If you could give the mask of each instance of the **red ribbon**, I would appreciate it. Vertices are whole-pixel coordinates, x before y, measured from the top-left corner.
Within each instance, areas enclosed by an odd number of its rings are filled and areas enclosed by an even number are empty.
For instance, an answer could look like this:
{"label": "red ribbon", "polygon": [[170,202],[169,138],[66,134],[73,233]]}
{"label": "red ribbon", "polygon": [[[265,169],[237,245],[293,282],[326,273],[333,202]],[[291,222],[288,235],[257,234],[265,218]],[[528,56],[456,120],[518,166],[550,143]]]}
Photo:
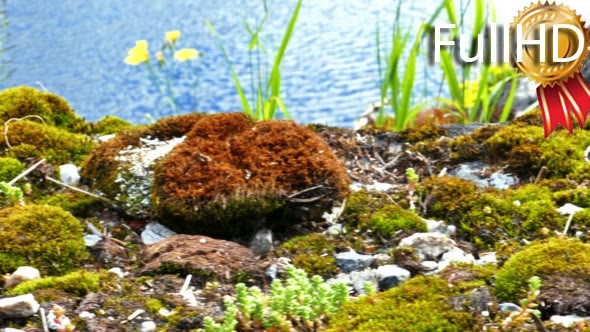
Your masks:
{"label": "red ribbon", "polygon": [[541,86],[537,87],[537,94],[544,124],[544,129],[545,137],[548,137],[555,129],[557,125],[561,125],[571,133],[573,132],[572,118],[570,112],[573,112],[581,129],[586,120],[590,107],[590,87],[585,81],[581,74],[577,73],[574,77],[569,79],[565,82],[558,82],[552,86]]}

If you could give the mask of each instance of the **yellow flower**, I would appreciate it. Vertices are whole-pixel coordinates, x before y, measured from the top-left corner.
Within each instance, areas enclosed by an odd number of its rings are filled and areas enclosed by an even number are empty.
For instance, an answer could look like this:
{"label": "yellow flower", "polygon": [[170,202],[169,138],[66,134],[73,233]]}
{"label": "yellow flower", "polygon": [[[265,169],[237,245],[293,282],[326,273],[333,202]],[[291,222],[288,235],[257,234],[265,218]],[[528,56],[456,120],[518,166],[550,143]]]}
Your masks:
{"label": "yellow flower", "polygon": [[169,31],[165,33],[165,41],[171,44],[175,43],[177,39],[181,36],[181,31],[177,30],[172,30],[174,31]]}
{"label": "yellow flower", "polygon": [[199,53],[196,49],[192,48],[185,48],[179,50],[174,53],[174,58],[178,61],[182,62],[199,57]]}
{"label": "yellow flower", "polygon": [[159,64],[161,65],[165,63],[165,58],[163,52],[160,51],[156,53],[155,56]]}
{"label": "yellow flower", "polygon": [[146,40],[140,40],[136,41],[136,45],[128,51],[128,54],[124,61],[127,64],[136,66],[140,64],[149,60],[148,44]]}

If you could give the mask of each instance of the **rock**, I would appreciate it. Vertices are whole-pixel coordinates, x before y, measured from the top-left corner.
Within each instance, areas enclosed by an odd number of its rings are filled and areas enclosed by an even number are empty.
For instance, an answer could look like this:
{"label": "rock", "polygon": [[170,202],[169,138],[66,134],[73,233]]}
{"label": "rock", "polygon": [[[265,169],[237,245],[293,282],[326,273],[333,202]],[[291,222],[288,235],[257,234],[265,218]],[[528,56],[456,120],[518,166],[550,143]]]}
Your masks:
{"label": "rock", "polygon": [[507,302],[505,303],[500,303],[498,306],[499,309],[504,312],[518,312],[522,309],[517,305],[513,303]]}
{"label": "rock", "polygon": [[434,261],[424,261],[421,263],[423,267],[430,270],[430,271],[423,273],[426,275],[430,275],[435,274],[437,269],[438,269],[438,262]]}
{"label": "rock", "polygon": [[59,166],[60,172],[60,176],[61,182],[62,182],[69,185],[73,185],[75,186],[79,184],[80,179],[80,175],[77,166],[73,164],[67,164]]}
{"label": "rock", "polygon": [[[139,255],[143,267],[140,271],[144,274],[155,274],[163,269],[167,272],[186,274],[186,271],[190,271],[194,278],[216,277],[223,280],[231,280],[237,275],[243,278],[247,276],[255,280],[263,280],[263,272],[256,254],[249,249],[234,242],[213,239],[205,236],[175,235],[144,248]],[[199,280],[200,283],[207,280]]]}
{"label": "rock", "polygon": [[256,254],[263,257],[267,255],[271,251],[274,249],[272,237],[272,231],[268,229],[264,228],[256,232],[256,233],[249,243],[249,248]]}
{"label": "rock", "polygon": [[324,230],[324,234],[329,235],[336,236],[347,233],[346,232],[344,226],[341,224],[335,224],[331,226],[325,231]]}
{"label": "rock", "polygon": [[97,139],[99,143],[103,143],[108,141],[112,139],[117,135],[115,134],[110,134],[106,135],[103,135],[98,137]]}
{"label": "rock", "polygon": [[372,270],[359,271],[355,271],[348,273],[340,273],[335,277],[327,281],[328,284],[343,283],[352,288],[358,295],[362,295],[366,294],[365,287],[366,283],[368,282],[372,283],[374,288],[378,290],[378,279],[376,270],[372,269]]}
{"label": "rock", "polygon": [[467,299],[470,305],[469,306],[475,313],[483,315],[484,311],[489,313],[489,307],[490,303],[492,303],[490,290],[486,287],[481,287],[476,289],[475,289],[468,295]]}
{"label": "rock", "polygon": [[348,273],[354,271],[362,270],[370,266],[373,261],[373,257],[370,255],[364,255],[356,253],[354,250],[348,252],[338,253],[335,257],[337,265],[343,273]]}
{"label": "rock", "polygon": [[0,299],[0,314],[10,317],[27,317],[31,316],[36,313],[39,309],[40,305],[35,299],[32,294],[26,294],[24,295]]}
{"label": "rock", "polygon": [[24,330],[12,328],[3,328],[5,329],[1,329],[0,332],[25,332]]}
{"label": "rock", "polygon": [[140,326],[139,328],[139,332],[152,332],[156,331],[156,324],[152,321],[143,321]]}
{"label": "rock", "polygon": [[84,235],[84,241],[87,247],[92,247],[102,240],[102,237],[94,234],[88,234]]}
{"label": "rock", "polygon": [[401,240],[399,244],[400,247],[410,247],[416,249],[416,254],[420,261],[429,260],[437,260],[439,256],[453,249],[455,245],[455,241],[442,234],[436,233],[416,233]]}
{"label": "rock", "polygon": [[8,289],[12,288],[21,283],[27,281],[31,280],[40,279],[40,273],[38,269],[32,267],[26,266],[22,266],[17,268],[17,270],[10,275],[6,280],[4,284],[4,288]]}
{"label": "rock", "polygon": [[411,275],[409,271],[402,268],[394,264],[377,267],[377,272],[379,289],[382,291],[395,287],[402,282],[410,278]]}
{"label": "rock", "polygon": [[491,264],[496,265],[497,263],[497,257],[495,252],[491,252],[487,253],[480,253],[479,256],[480,258],[474,262],[476,265],[481,266],[488,264]]}
{"label": "rock", "polygon": [[503,125],[499,124],[491,123],[492,124],[484,123],[470,123],[468,124],[456,124],[442,125],[441,127],[447,131],[447,137],[451,138],[455,138],[459,136],[467,135],[472,133],[479,128],[484,127],[490,125]]}
{"label": "rock", "polygon": [[481,176],[490,165],[484,162],[480,161],[476,161],[472,162],[466,162],[462,164],[457,168],[454,169],[449,172],[449,175],[466,180],[472,181],[481,186],[488,186],[488,181]]}
{"label": "rock", "polygon": [[580,211],[584,209],[569,203],[567,203],[557,209],[558,213],[561,215],[568,215],[568,216]]}
{"label": "rock", "polygon": [[172,236],[176,234],[175,232],[169,229],[165,226],[159,223],[155,222],[150,222],[152,223],[147,224],[144,230],[142,231],[141,236],[142,242],[146,245],[150,245],[167,238]]}
{"label": "rock", "polygon": [[265,271],[265,276],[271,279],[272,280],[277,279],[278,275],[278,265],[276,264],[271,264]]}
{"label": "rock", "polygon": [[113,241],[107,238],[105,238],[93,246],[88,249],[95,260],[95,261],[104,267],[123,266],[127,266],[129,263],[129,259],[127,251],[124,247]]}
{"label": "rock", "polygon": [[108,272],[112,273],[116,275],[120,278],[124,278],[126,274],[120,267],[116,267],[108,270]]}
{"label": "rock", "polygon": [[438,269],[441,270],[445,268],[454,262],[461,263],[473,263],[475,260],[472,254],[467,254],[461,249],[456,247],[443,254],[441,260],[438,265]]}
{"label": "rock", "polygon": [[391,261],[392,257],[390,255],[382,253],[380,253],[372,255],[374,264],[377,265],[382,265],[386,264]]}
{"label": "rock", "polygon": [[505,174],[500,172],[495,172],[489,177],[488,182],[489,186],[501,190],[507,189],[512,186],[518,183],[518,179],[514,176]]}
{"label": "rock", "polygon": [[453,225],[448,225],[443,221],[439,221],[427,219],[423,219],[425,220],[427,226],[428,232],[433,233],[440,233],[446,235],[451,235],[455,233],[456,229],[457,228]]}
{"label": "rock", "polygon": [[575,315],[559,316],[561,315],[554,315],[550,317],[550,321],[554,323],[559,324],[565,327],[570,327],[576,325],[580,323],[589,323],[590,321],[590,317],[582,317]]}

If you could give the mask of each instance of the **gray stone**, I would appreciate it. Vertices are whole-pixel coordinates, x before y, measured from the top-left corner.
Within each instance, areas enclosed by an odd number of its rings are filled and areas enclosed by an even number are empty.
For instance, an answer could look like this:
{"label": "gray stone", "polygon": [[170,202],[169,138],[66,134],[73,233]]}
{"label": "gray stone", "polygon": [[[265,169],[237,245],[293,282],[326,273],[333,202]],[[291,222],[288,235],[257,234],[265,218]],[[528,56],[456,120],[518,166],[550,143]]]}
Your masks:
{"label": "gray stone", "polygon": [[62,182],[69,185],[78,185],[80,180],[80,176],[77,165],[72,164],[67,164],[59,166],[60,170],[60,176],[61,182]]}
{"label": "gray stone", "polygon": [[416,249],[416,254],[420,261],[429,260],[437,260],[439,256],[453,249],[455,245],[455,241],[440,233],[416,233],[401,240],[399,244],[400,247],[410,247]]}
{"label": "gray stone", "polygon": [[472,254],[467,254],[461,249],[456,247],[443,254],[441,260],[438,265],[438,269],[441,270],[445,268],[454,262],[461,263],[473,263],[475,260]]}
{"label": "gray stone", "polygon": [[26,294],[24,295],[0,299],[0,314],[10,317],[27,317],[31,316],[36,313],[39,309],[40,305],[35,299],[32,294]]}
{"label": "gray stone", "polygon": [[257,255],[261,256],[265,256],[274,249],[272,237],[272,231],[268,229],[264,228],[259,230],[258,230],[254,236],[251,240],[249,244],[249,248]]}
{"label": "gray stone", "polygon": [[272,280],[277,279],[278,275],[278,265],[276,264],[271,264],[265,271],[265,276],[271,279]]}
{"label": "gray stone", "polygon": [[490,176],[488,181],[490,186],[496,189],[502,190],[507,189],[512,186],[518,183],[518,179],[516,177],[499,172],[495,172]]}
{"label": "gray stone", "polygon": [[503,125],[501,124],[476,123],[471,123],[467,124],[453,124],[440,126],[445,129],[446,129],[448,133],[447,137],[454,138],[458,136],[467,135],[472,133],[479,128],[484,127],[490,125]]}
{"label": "gray stone", "polygon": [[491,264],[495,265],[497,264],[497,260],[496,253],[494,252],[491,252],[487,253],[480,253],[479,256],[480,258],[474,262],[476,265],[481,266],[488,264]]}
{"label": "gray stone", "polygon": [[507,303],[500,303],[498,306],[499,309],[504,312],[518,312],[522,309],[519,306],[513,303],[505,302]]}
{"label": "gray stone", "polygon": [[366,295],[365,286],[368,281],[372,284],[375,289],[378,289],[378,279],[376,270],[370,270],[368,269],[363,271],[355,271],[348,273],[340,273],[335,277],[327,281],[327,284],[342,283],[346,285],[359,295]]}
{"label": "gray stone", "polygon": [[453,225],[448,225],[443,221],[439,221],[427,219],[423,219],[425,220],[427,226],[428,232],[433,233],[439,233],[447,235],[451,235],[455,233],[456,229],[457,228]]}
{"label": "gray stone", "polygon": [[394,264],[377,267],[377,271],[379,290],[383,291],[397,286],[404,281],[410,278],[411,274],[408,270],[402,268]]}
{"label": "gray stone", "polygon": [[458,167],[450,171],[449,175],[466,180],[472,181],[481,186],[488,186],[488,181],[484,179],[481,175],[490,165],[484,162],[480,161],[476,161],[472,162],[466,162],[462,164]]}
{"label": "gray stone", "polygon": [[146,245],[150,245],[165,239],[174,235],[176,235],[176,233],[159,223],[155,222],[150,222],[152,223],[147,224],[144,230],[142,231],[141,236],[142,242]]}
{"label": "gray stone", "polygon": [[27,266],[22,266],[17,268],[17,270],[10,275],[5,282],[4,285],[5,288],[8,289],[12,288],[23,282],[33,280],[40,279],[40,274],[39,270],[33,267]]}
{"label": "gray stone", "polygon": [[102,237],[94,234],[85,234],[83,238],[85,243],[87,247],[92,247],[102,240]]}
{"label": "gray stone", "polygon": [[373,261],[373,257],[370,255],[364,255],[356,253],[353,249],[350,251],[337,254],[335,258],[338,266],[342,272],[347,273],[354,271],[362,270],[370,266]]}

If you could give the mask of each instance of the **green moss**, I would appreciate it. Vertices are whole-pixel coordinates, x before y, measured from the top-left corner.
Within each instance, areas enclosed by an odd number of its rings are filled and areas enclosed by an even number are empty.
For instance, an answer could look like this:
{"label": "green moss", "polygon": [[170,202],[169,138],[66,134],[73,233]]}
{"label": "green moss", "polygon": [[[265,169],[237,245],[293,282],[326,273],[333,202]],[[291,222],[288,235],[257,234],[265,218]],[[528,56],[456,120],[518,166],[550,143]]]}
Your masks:
{"label": "green moss", "polygon": [[86,260],[88,256],[83,238],[83,228],[80,222],[70,214],[60,208],[46,205],[26,205],[0,210],[0,273],[11,273],[20,266],[25,265],[33,266],[40,270],[42,275],[53,275],[65,273],[78,267]]}
{"label": "green moss", "polygon": [[590,170],[590,168],[584,167],[586,164],[584,157],[585,148],[590,145],[590,132],[585,130],[576,130],[573,135],[566,131],[561,131],[557,132],[539,144],[540,148],[543,153],[542,160],[543,165],[547,167],[546,177],[565,178],[568,174],[573,172],[577,174],[576,180],[582,180],[590,177],[582,172],[579,175],[580,170],[585,171]]}
{"label": "green moss", "polygon": [[160,309],[165,308],[164,304],[158,299],[154,298],[146,299],[145,306],[147,310],[147,311],[153,315],[157,313]]}
{"label": "green moss", "polygon": [[481,329],[471,314],[466,312],[456,312],[451,309],[450,300],[454,294],[454,290],[449,288],[446,281],[435,277],[423,277],[419,276],[405,282],[400,286],[381,293],[357,299],[344,304],[340,311],[331,316],[326,331],[337,332],[412,331],[420,332],[433,331],[476,331]]}
{"label": "green moss", "polygon": [[429,196],[428,216],[454,222],[458,222],[461,216],[471,209],[473,203],[477,198],[477,187],[473,182],[448,176],[442,177],[434,177],[424,180],[420,191],[423,196]]}
{"label": "green moss", "polygon": [[46,124],[54,126],[74,132],[87,132],[88,124],[81,118],[77,116],[66,100],[59,96],[51,93],[43,92],[33,88],[24,86],[6,89],[0,92],[0,123],[13,118],[20,118],[31,115],[41,116]]}
{"label": "green moss", "polygon": [[557,205],[561,206],[567,203],[573,204],[585,208],[590,208],[590,189],[586,188],[577,188],[575,189],[563,190],[553,193],[554,200],[556,201]]}
{"label": "green moss", "polygon": [[370,193],[364,190],[360,191],[351,193],[347,199],[347,202],[341,216],[341,220],[350,228],[363,227],[370,224],[370,214],[383,204],[383,199],[376,193]]}
{"label": "green moss", "polygon": [[427,226],[424,220],[414,213],[413,211],[404,209],[395,204],[389,204],[381,208],[371,215],[370,220],[369,228],[375,232],[387,237],[394,235],[397,231],[402,230],[421,232],[427,232]]}
{"label": "green moss", "polygon": [[61,290],[67,293],[79,296],[84,296],[88,293],[98,291],[100,285],[101,279],[106,277],[106,273],[97,273],[80,270],[57,277],[47,277],[40,279],[28,281],[22,283],[11,289],[6,292],[7,295],[21,295],[44,289],[48,289]]}
{"label": "green moss", "polygon": [[109,115],[104,117],[95,124],[94,125],[92,130],[94,134],[103,135],[113,134],[117,134],[122,131],[133,127],[133,125],[127,121],[112,115]]}
{"label": "green moss", "polygon": [[67,192],[57,194],[49,196],[45,196],[36,202],[38,204],[44,204],[59,207],[77,217],[82,218],[90,217],[92,210],[104,207],[104,201],[76,192],[67,191]]}
{"label": "green moss", "polygon": [[332,276],[338,272],[338,268],[334,256],[336,242],[324,235],[319,233],[313,233],[306,235],[294,237],[282,244],[276,251],[277,255],[291,257],[294,266],[302,269],[310,275],[319,275],[325,277]]}
{"label": "green moss", "polygon": [[8,182],[20,174],[25,169],[25,165],[16,159],[8,157],[0,157],[0,181]]}
{"label": "green moss", "polygon": [[[6,155],[23,160],[28,158],[45,157],[49,162],[57,164],[63,164],[73,162],[78,164],[83,161],[94,145],[90,138],[85,135],[72,133],[60,128],[26,120],[11,123],[8,132],[9,141],[12,147]],[[5,142],[4,132],[0,133],[0,146],[4,148],[8,148]]]}
{"label": "green moss", "polygon": [[399,132],[398,137],[401,140],[406,141],[410,143],[415,143],[427,140],[431,140],[439,138],[439,137],[448,135],[448,131],[442,127],[430,124],[413,128],[409,128]]}
{"label": "green moss", "polygon": [[535,275],[542,278],[564,274],[573,277],[579,277],[581,281],[590,279],[590,247],[578,240],[566,238],[553,238],[546,241],[541,241],[532,243],[524,248],[524,250],[513,255],[497,273],[496,284],[494,291],[497,297],[502,300],[511,301],[515,301],[525,296],[527,289],[527,280]]}
{"label": "green moss", "polygon": [[534,126],[509,125],[501,128],[492,136],[488,139],[484,141],[484,145],[489,153],[493,154],[493,157],[501,157],[505,156],[507,152],[511,151],[514,147],[542,142],[544,138],[543,128]]}

